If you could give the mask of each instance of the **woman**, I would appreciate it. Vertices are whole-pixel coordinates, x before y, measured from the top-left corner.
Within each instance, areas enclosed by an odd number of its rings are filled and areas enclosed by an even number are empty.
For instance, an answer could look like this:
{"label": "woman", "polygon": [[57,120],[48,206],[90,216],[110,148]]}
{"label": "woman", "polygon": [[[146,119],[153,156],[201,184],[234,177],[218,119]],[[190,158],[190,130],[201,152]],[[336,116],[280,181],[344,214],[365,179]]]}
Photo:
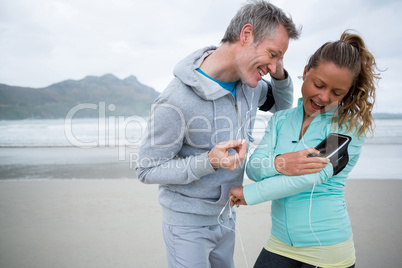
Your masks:
{"label": "woman", "polygon": [[[257,182],[249,185],[232,187],[230,191],[231,205],[252,205],[272,200],[271,214],[272,222],[271,236],[256,261],[255,267],[355,267],[355,253],[351,226],[344,199],[344,187],[348,175],[357,162],[365,137],[373,128],[373,118],[371,114],[375,98],[375,83],[379,76],[373,55],[368,51],[362,38],[345,30],[339,41],[325,43],[311,56],[303,74],[302,96],[296,108],[275,113],[269,123],[264,137],[250,158],[246,171],[249,178]],[[322,166],[313,165],[301,173],[282,174],[280,170],[287,165],[297,165],[308,158],[305,148],[315,147],[331,133],[338,133],[352,137],[348,149],[348,161],[340,168],[334,170],[336,163],[322,157]],[[318,153],[312,148],[310,152]]]}

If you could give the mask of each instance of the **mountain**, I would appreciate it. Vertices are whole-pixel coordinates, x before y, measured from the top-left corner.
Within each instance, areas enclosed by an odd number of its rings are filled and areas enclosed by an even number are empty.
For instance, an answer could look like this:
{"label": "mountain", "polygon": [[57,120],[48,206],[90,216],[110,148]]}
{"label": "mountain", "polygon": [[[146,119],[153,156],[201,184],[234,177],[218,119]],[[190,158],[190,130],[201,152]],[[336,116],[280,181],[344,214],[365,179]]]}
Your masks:
{"label": "mountain", "polygon": [[112,116],[122,115],[127,116],[136,115],[145,116],[149,114],[151,104],[159,94],[154,89],[139,82],[134,75],[122,80],[111,74],[107,74],[99,77],[93,76],[88,76],[80,80],[68,80],[57,83],[44,88],[33,88],[10,86],[4,84],[0,84],[0,119],[56,118],[65,118],[68,112],[76,117],[98,117],[99,115]]}

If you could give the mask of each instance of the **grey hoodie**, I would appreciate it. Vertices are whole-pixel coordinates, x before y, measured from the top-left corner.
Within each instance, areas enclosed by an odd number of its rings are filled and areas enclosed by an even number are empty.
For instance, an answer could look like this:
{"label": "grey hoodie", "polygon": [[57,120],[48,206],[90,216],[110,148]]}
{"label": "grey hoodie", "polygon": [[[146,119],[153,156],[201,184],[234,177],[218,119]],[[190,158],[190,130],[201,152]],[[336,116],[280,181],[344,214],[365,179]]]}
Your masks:
{"label": "grey hoodie", "polygon": [[[218,216],[228,200],[228,192],[232,186],[241,185],[243,181],[245,160],[237,170],[214,169],[208,159],[208,152],[219,142],[242,138],[250,142],[253,123],[257,108],[265,102],[267,97],[268,86],[266,81],[260,81],[256,88],[251,88],[241,81],[236,84],[236,98],[228,91],[224,89],[218,84],[196,71],[206,57],[214,51],[217,47],[207,47],[193,53],[177,64],[174,70],[175,77],[165,90],[155,101],[152,107],[144,142],[139,151],[140,156],[137,165],[137,173],[140,181],[149,184],[159,184],[159,202],[162,207],[162,218],[166,224],[188,226],[206,226],[218,224]],[[269,111],[273,112],[291,107],[293,99],[293,87],[290,77],[284,80],[271,82],[276,105]],[[223,219],[229,213],[228,209],[223,214]],[[234,155],[235,151],[230,149],[229,153]]]}

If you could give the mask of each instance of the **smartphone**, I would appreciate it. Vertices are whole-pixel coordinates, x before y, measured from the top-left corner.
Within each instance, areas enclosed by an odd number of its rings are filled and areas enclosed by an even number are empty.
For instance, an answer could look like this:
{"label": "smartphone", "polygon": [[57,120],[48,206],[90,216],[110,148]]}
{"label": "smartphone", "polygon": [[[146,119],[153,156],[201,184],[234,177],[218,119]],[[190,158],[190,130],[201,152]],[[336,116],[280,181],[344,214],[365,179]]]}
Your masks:
{"label": "smartphone", "polygon": [[330,158],[335,155],[338,154],[346,149],[351,140],[351,137],[342,134],[334,133],[330,133],[322,142],[315,147],[319,152],[319,154],[311,154],[307,156],[310,157],[323,157]]}
{"label": "smartphone", "polygon": [[322,157],[329,158],[334,168],[334,175],[338,174],[345,167],[349,160],[347,148],[352,138],[346,135],[335,133],[330,133],[322,142],[315,147],[319,152],[318,154],[309,154],[308,157]]}

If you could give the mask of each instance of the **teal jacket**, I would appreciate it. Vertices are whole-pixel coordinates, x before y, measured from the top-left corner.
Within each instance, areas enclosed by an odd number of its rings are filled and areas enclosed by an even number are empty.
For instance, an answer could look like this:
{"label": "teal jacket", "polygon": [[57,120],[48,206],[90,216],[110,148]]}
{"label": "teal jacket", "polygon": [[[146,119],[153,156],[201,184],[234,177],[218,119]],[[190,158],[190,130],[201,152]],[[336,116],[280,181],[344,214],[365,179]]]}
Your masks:
{"label": "teal jacket", "polygon": [[[359,139],[354,131],[347,133],[331,122],[336,108],[332,110],[315,117],[301,140],[298,140],[300,134],[303,116],[303,105],[300,98],[298,107],[289,110],[279,111],[272,116],[267,127],[265,135],[249,160],[246,170],[248,177],[257,182],[244,186],[244,196],[248,206],[272,200],[271,208],[272,226],[271,233],[283,242],[296,247],[313,246],[319,245],[314,233],[323,245],[332,245],[349,239],[352,235],[351,226],[344,199],[344,191],[345,183],[349,173],[355,165],[358,159],[365,139],[363,134]],[[330,133],[341,133],[353,137],[348,147],[349,161],[346,167],[337,175],[333,177],[333,167],[330,162],[321,172],[298,176],[287,176],[277,172],[274,165],[274,160],[277,155],[301,150],[318,145]],[[309,213],[310,205],[310,198],[314,186],[311,205],[311,213]],[[311,229],[309,218],[311,214]]]}

